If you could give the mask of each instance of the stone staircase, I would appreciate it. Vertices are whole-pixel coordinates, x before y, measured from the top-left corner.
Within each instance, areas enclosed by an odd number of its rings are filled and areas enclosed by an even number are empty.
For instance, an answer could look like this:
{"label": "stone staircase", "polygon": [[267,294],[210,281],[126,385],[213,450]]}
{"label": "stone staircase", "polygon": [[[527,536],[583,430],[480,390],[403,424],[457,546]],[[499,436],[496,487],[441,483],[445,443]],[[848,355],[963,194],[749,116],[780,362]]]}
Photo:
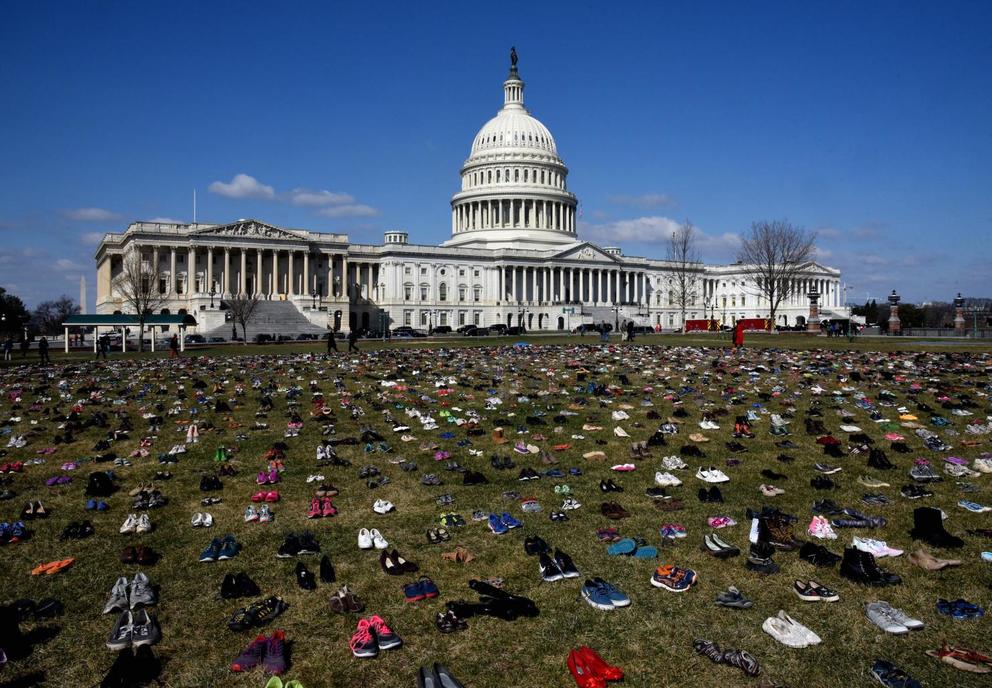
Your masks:
{"label": "stone staircase", "polygon": [[[326,335],[327,330],[311,323],[291,301],[262,300],[258,304],[251,320],[247,326],[247,338],[250,343],[257,334],[288,335],[294,338],[300,334]],[[227,339],[231,338],[232,322],[228,321],[224,325],[202,333],[206,337],[219,336]],[[242,333],[239,325],[237,330],[239,338]]]}
{"label": "stone staircase", "polygon": [[[598,324],[605,322],[610,325],[615,325],[617,318],[617,314],[613,307],[607,306],[592,306],[586,305],[582,307],[581,322],[593,324]],[[636,306],[620,306],[619,318],[620,322],[633,319],[637,325],[646,324],[646,322],[641,322],[645,319],[636,317],[637,310]],[[579,317],[577,313],[573,318],[573,328]]]}

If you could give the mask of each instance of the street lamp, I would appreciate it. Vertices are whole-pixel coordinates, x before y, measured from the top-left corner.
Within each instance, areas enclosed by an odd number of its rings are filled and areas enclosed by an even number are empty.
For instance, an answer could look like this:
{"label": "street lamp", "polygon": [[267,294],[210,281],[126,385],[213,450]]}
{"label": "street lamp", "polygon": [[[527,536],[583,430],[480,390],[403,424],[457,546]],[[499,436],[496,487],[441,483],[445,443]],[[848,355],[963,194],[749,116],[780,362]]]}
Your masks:
{"label": "street lamp", "polygon": [[212,286],[210,291],[209,294],[211,299],[210,304],[210,309],[214,309],[214,303],[213,299],[216,294],[216,289]]}
{"label": "street lamp", "polygon": [[985,312],[985,309],[976,303],[968,308],[968,312],[973,316],[973,337],[977,339],[978,337],[978,319],[979,315]]}

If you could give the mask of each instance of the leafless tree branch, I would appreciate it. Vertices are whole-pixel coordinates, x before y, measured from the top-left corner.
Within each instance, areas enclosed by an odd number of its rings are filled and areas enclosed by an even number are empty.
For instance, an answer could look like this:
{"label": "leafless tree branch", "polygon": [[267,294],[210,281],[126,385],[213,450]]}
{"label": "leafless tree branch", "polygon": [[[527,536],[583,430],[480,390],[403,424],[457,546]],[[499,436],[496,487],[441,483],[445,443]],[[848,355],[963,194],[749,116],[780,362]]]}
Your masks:
{"label": "leafless tree branch", "polygon": [[686,313],[690,305],[695,305],[697,297],[697,290],[700,279],[701,263],[696,241],[695,228],[687,219],[673,233],[668,243],[666,259],[669,264],[670,277],[669,281],[673,301],[680,309],[683,326],[681,331],[685,334]]}
{"label": "leafless tree branch", "polygon": [[150,261],[144,261],[140,249],[133,248],[123,256],[122,269],[114,281],[114,289],[124,302],[126,309],[133,310],[139,319],[139,351],[143,351],[143,338],[145,319],[166,302],[167,296],[159,291],[161,273],[157,265],[152,265]]}
{"label": "leafless tree branch", "polygon": [[797,279],[814,257],[816,234],[795,226],[784,220],[753,222],[749,231],[743,238],[737,259],[756,287],[760,296],[767,300],[769,307],[769,321],[774,327],[776,312],[781,304],[795,293]]}

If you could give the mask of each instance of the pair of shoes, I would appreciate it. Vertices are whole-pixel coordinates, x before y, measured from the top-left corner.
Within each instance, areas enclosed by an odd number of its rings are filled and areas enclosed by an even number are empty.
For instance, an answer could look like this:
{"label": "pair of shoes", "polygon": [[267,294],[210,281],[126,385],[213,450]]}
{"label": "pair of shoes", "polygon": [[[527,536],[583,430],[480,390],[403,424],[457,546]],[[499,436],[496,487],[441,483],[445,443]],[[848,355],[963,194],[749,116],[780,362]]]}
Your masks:
{"label": "pair of shoes", "polygon": [[862,584],[872,586],[878,586],[895,585],[901,583],[901,579],[898,575],[885,571],[878,566],[873,554],[854,547],[849,547],[845,549],[839,572],[841,576]]}
{"label": "pair of shoes", "polygon": [[581,592],[581,596],[589,605],[597,609],[609,611],[631,605],[631,599],[615,586],[599,577],[585,580]]}
{"label": "pair of shoes", "polygon": [[624,492],[623,488],[615,483],[612,479],[604,481],[601,480],[599,486],[601,491],[605,493],[608,492]]}
{"label": "pair of shoes", "polygon": [[488,516],[488,525],[491,531],[498,536],[509,532],[509,530],[522,527],[522,523],[506,511],[501,514],[497,514],[493,513]]}
{"label": "pair of shoes", "polygon": [[821,638],[810,629],[798,622],[781,609],[777,616],[768,617],[762,624],[762,629],[776,640],[788,647],[797,648],[804,648],[821,642]]}
{"label": "pair of shoes", "polygon": [[231,671],[239,673],[249,671],[257,666],[261,665],[266,672],[277,676],[285,672],[287,667],[285,651],[285,633],[281,629],[276,631],[269,637],[260,634],[248,645],[230,665]]}
{"label": "pair of shoes", "polygon": [[474,560],[475,556],[464,547],[462,545],[458,545],[453,551],[441,553],[441,557],[446,560],[458,563],[468,563]]}
{"label": "pair of shoes", "polygon": [[373,504],[372,508],[375,513],[381,514],[385,514],[394,511],[395,507],[392,503],[387,500],[377,499]]}
{"label": "pair of shoes", "polygon": [[834,591],[812,580],[805,582],[798,579],[794,581],[793,590],[800,599],[811,602],[834,602],[840,599],[838,594]]}
{"label": "pair of shoes", "polygon": [[924,623],[905,614],[902,610],[892,607],[887,601],[877,601],[866,604],[866,617],[873,623],[887,633],[899,635],[907,634],[912,630],[919,630],[924,628]]}
{"label": "pair of shoes", "polygon": [[329,496],[318,497],[316,496],[311,499],[310,507],[307,513],[307,518],[310,519],[335,516],[338,512]]}
{"label": "pair of shoes", "polygon": [[556,548],[553,553],[553,557],[547,552],[539,552],[539,567],[542,579],[547,582],[553,582],[568,578],[579,578],[579,572],[570,556]]}
{"label": "pair of shoes", "polygon": [[46,575],[53,575],[69,568],[75,563],[75,558],[70,557],[62,560],[56,560],[41,564],[33,568],[31,572],[31,576]]}
{"label": "pair of shoes", "polygon": [[952,560],[936,558],[921,548],[907,556],[908,561],[928,571],[936,571],[949,567],[961,565],[961,560]]}
{"label": "pair of shoes", "polygon": [[911,677],[892,663],[885,660],[878,659],[873,662],[871,670],[871,674],[881,684],[887,688],[923,688],[923,684],[919,681]]}
{"label": "pair of shoes", "polygon": [[605,688],[608,681],[621,681],[625,675],[620,668],[609,664],[594,650],[585,645],[576,649],[571,649],[566,662],[569,670],[579,688]]}
{"label": "pair of shoes", "polygon": [[926,654],[958,669],[974,673],[987,673],[992,672],[992,658],[973,650],[950,646],[945,642],[939,650],[928,650]]}
{"label": "pair of shoes", "polygon": [[693,647],[696,652],[705,656],[715,663],[724,664],[738,668],[746,675],[752,677],[760,675],[761,669],[756,659],[748,651],[733,649],[722,649],[710,640],[698,639],[693,642]]}
{"label": "pair of shoes", "polygon": [[265,625],[288,609],[288,605],[280,596],[271,596],[263,600],[255,602],[244,608],[238,609],[228,621],[228,627],[233,631],[241,631],[252,627]]}
{"label": "pair of shoes", "polygon": [[463,619],[459,618],[452,610],[449,609],[444,612],[438,612],[435,616],[435,625],[441,633],[446,634],[452,633],[459,630],[466,630],[468,626],[467,622]]}
{"label": "pair of shoes", "polygon": [[699,579],[697,574],[693,569],[683,568],[668,564],[660,566],[654,572],[651,579],[651,583],[654,587],[663,588],[671,592],[681,593],[689,589]]}
{"label": "pair of shoes", "polygon": [[155,618],[142,608],[134,612],[128,610],[121,612],[106,643],[109,649],[117,651],[132,647],[156,644],[161,639],[161,632]]}
{"label": "pair of shoes", "polygon": [[238,572],[237,574],[227,573],[222,582],[220,592],[222,598],[227,599],[235,599],[241,597],[254,597],[260,595],[260,590],[257,584],[244,572]]}
{"label": "pair of shoes", "polygon": [[311,532],[305,532],[299,535],[291,533],[286,535],[276,554],[276,558],[291,558],[299,555],[316,554],[321,551],[320,545]]}
{"label": "pair of shoes", "polygon": [[191,523],[192,527],[211,527],[213,524],[213,518],[211,514],[207,513],[196,512],[191,519]]}
{"label": "pair of shoes", "polygon": [[808,562],[818,566],[824,566],[831,567],[835,565],[843,558],[831,552],[821,545],[815,545],[812,543],[805,543],[801,548],[799,552],[800,557]]}
{"label": "pair of shoes", "polygon": [[740,549],[729,544],[724,541],[715,534],[708,534],[704,536],[701,549],[715,557],[722,559],[733,557],[740,554]]}
{"label": "pair of shoes", "polygon": [[747,598],[734,586],[730,586],[727,590],[717,594],[715,600],[717,605],[730,608],[743,609],[748,609],[753,606],[753,602]]}
{"label": "pair of shoes", "polygon": [[648,545],[643,539],[624,538],[614,541],[607,549],[607,554],[614,556],[631,556],[635,558],[648,559],[657,557],[658,551],[656,547]]}
{"label": "pair of shoes", "polygon": [[141,514],[140,518],[137,514],[129,514],[125,521],[119,529],[120,534],[137,533],[148,533],[153,527],[148,514]]}
{"label": "pair of shoes", "polygon": [[388,541],[384,538],[379,530],[375,528],[371,529],[361,528],[358,534],[358,547],[361,549],[372,549],[373,547],[377,549],[385,549],[389,545]]}
{"label": "pair of shoes", "polygon": [[457,680],[445,666],[435,662],[431,667],[420,667],[418,671],[417,680],[417,688],[464,688],[464,686],[458,679]]}
{"label": "pair of shoes", "polygon": [[403,587],[405,602],[414,602],[426,599],[434,598],[439,595],[439,590],[436,584],[428,576],[421,576],[418,580],[412,583],[405,584]]}
{"label": "pair of shoes", "polygon": [[956,620],[978,619],[985,615],[984,609],[974,604],[960,598],[953,601],[948,601],[942,598],[938,598],[936,605],[938,612],[943,615],[950,616]]}
{"label": "pair of shoes", "polygon": [[406,573],[413,573],[419,571],[419,567],[415,564],[406,560],[398,554],[396,549],[391,552],[383,551],[380,556],[380,565],[383,571],[389,575],[400,575]]}
{"label": "pair of shoes", "polygon": [[613,520],[617,520],[629,517],[630,513],[617,503],[613,502],[605,502],[601,504],[601,511],[602,515]]}
{"label": "pair of shoes", "polygon": [[350,648],[354,656],[360,658],[371,658],[377,656],[380,650],[388,650],[400,647],[403,641],[386,623],[379,615],[374,615],[368,618],[363,618],[358,621],[357,628],[350,641]]}
{"label": "pair of shoes", "polygon": [[[427,539],[430,544],[438,544],[450,540],[450,535],[447,529],[442,527],[443,528],[430,528],[426,533]],[[389,545],[387,542],[384,547]]]}
{"label": "pair of shoes", "polygon": [[364,609],[364,604],[362,600],[350,590],[347,586],[343,586],[330,598],[330,609],[336,613],[361,613]]}
{"label": "pair of shoes", "polygon": [[200,562],[208,563],[217,561],[230,559],[237,555],[240,550],[240,546],[235,539],[233,535],[228,534],[221,538],[214,538],[201,554],[199,558]]}
{"label": "pair of shoes", "polygon": [[126,577],[120,577],[111,588],[108,600],[102,613],[106,614],[116,611],[134,610],[139,608],[156,604],[157,596],[146,574],[140,572],[135,575],[130,583]]}
{"label": "pair of shoes", "polygon": [[273,513],[267,504],[264,504],[256,510],[254,506],[250,505],[246,507],[243,518],[246,523],[252,522],[263,523],[269,523],[275,518]]}

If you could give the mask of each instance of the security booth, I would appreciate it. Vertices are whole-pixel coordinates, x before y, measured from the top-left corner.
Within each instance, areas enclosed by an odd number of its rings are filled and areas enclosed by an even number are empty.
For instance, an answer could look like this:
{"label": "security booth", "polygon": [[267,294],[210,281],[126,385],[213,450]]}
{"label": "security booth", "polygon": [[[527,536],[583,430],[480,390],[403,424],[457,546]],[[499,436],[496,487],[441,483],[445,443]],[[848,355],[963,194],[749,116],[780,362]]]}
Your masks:
{"label": "security booth", "polygon": [[[96,354],[100,335],[100,327],[112,331],[120,329],[122,333],[122,352],[126,351],[127,333],[130,328],[139,328],[140,324],[138,316],[133,314],[79,314],[68,317],[62,324],[65,331],[65,352],[69,353],[69,338],[70,328],[93,328],[93,349]],[[145,316],[144,324],[151,333],[150,341],[151,351],[155,352],[155,335],[156,327],[178,327],[179,333],[180,350],[185,351],[185,339],[184,335],[186,328],[196,326],[198,321],[190,314],[152,314]],[[139,340],[143,337],[144,332],[139,330],[138,334]]]}

